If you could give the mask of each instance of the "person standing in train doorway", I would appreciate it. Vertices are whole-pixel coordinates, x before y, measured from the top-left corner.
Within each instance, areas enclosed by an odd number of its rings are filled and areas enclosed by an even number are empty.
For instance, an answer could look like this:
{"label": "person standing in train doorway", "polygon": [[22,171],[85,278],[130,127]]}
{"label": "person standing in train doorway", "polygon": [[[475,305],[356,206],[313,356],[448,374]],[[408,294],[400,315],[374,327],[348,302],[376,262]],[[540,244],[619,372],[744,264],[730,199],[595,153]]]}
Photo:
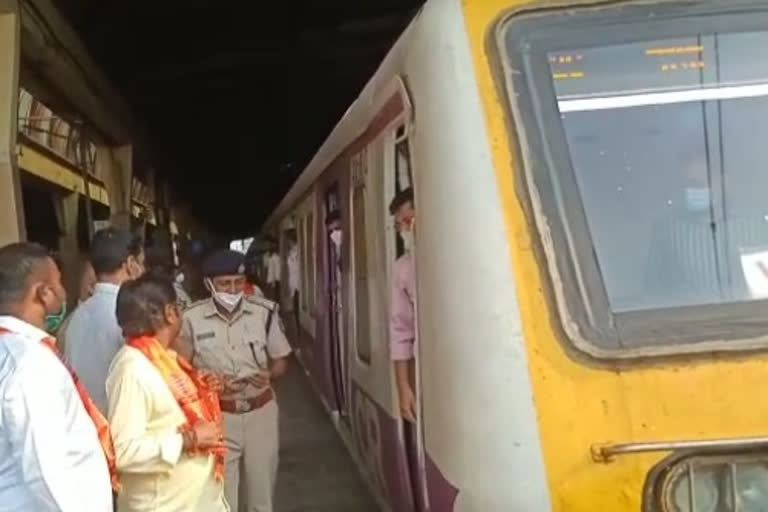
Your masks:
{"label": "person standing in train doorway", "polygon": [[333,362],[333,384],[335,391],[338,410],[343,415],[348,414],[345,407],[346,399],[346,393],[343,372],[345,356],[343,322],[344,317],[343,302],[343,274],[342,270],[343,236],[341,212],[337,209],[333,209],[327,214],[325,222],[329,239],[328,250],[328,266],[329,278],[327,291],[329,299],[329,324],[331,344],[331,355]]}
{"label": "person standing in train doorway", "polygon": [[288,286],[290,295],[292,314],[295,329],[293,333],[297,340],[299,339],[300,313],[300,289],[301,285],[300,280],[300,258],[296,230],[292,229],[286,232],[286,237],[288,241],[289,247],[286,264],[288,277]]}
{"label": "person standing in train doorway", "polygon": [[394,217],[395,227],[403,242],[405,252],[394,262],[391,289],[389,331],[390,337],[390,355],[394,365],[401,416],[408,422],[416,423],[417,404],[413,383],[415,379],[414,344],[416,339],[415,324],[415,271],[412,250],[414,237],[415,213],[413,191],[410,187],[398,193],[393,199],[389,207],[390,214]]}
{"label": "person standing in train doorway", "polygon": [[341,289],[342,278],[341,263],[343,236],[341,214],[337,209],[328,213],[325,222],[330,242],[329,246],[331,250],[330,260],[334,267],[332,287],[333,296],[336,302],[333,306],[335,311],[340,311]]}
{"label": "person standing in train doorway", "polygon": [[[285,373],[291,349],[282,329],[277,304],[258,296],[244,297],[245,278],[244,255],[233,250],[220,250],[209,256],[203,264],[204,281],[213,296],[193,304],[184,313],[182,334],[177,345],[178,351],[197,368],[215,373],[225,386],[220,396],[226,442],[225,495],[232,512],[273,512],[273,496],[277,473],[279,441],[278,428],[278,408],[272,386],[273,381]],[[244,486],[242,494],[246,503],[240,503],[240,484]]]}
{"label": "person standing in train doorway", "polygon": [[269,247],[267,251],[267,286],[269,295],[269,299],[279,303],[280,299],[280,286],[282,269],[280,257],[278,253],[278,247],[276,239],[269,238]]}
{"label": "person standing in train doorway", "polygon": [[330,242],[330,260],[333,270],[331,277],[330,290],[332,311],[337,313],[335,321],[335,328],[339,330],[340,322],[342,315],[341,301],[342,285],[342,274],[341,261],[343,237],[341,214],[337,209],[328,213],[325,221]]}

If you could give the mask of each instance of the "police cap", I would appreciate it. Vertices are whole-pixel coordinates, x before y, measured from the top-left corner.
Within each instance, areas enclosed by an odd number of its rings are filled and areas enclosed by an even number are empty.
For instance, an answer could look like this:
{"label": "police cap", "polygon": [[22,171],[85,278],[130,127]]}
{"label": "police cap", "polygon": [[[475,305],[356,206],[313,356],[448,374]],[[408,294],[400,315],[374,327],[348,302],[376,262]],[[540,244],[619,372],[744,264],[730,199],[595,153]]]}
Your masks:
{"label": "police cap", "polygon": [[226,275],[235,275],[244,274],[244,255],[234,250],[225,249],[227,250],[219,250],[210,255],[203,263],[202,268],[203,275],[206,277],[214,277]]}

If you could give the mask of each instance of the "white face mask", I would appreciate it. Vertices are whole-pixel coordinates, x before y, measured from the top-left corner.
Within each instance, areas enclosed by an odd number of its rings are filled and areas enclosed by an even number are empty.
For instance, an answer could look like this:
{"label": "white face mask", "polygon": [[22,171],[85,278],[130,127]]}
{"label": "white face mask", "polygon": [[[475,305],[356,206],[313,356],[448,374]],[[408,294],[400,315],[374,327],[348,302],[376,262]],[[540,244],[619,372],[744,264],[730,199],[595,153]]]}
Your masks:
{"label": "white face mask", "polygon": [[243,297],[243,293],[232,294],[224,292],[220,292],[216,291],[212,281],[208,280],[207,283],[210,291],[215,302],[216,302],[229,313],[233,312],[239,305]]}
{"label": "white face mask", "polygon": [[403,241],[405,251],[412,251],[414,244],[414,234],[412,230],[407,231],[400,231],[400,235]]}
{"label": "white face mask", "polygon": [[227,311],[231,313],[237,308],[241,301],[243,297],[243,293],[233,294],[221,292],[215,292],[213,296],[214,300],[222,307]]}
{"label": "white face mask", "polygon": [[334,229],[330,234],[330,238],[332,242],[337,246],[335,247],[340,247],[340,246],[342,242],[342,231],[339,229]]}

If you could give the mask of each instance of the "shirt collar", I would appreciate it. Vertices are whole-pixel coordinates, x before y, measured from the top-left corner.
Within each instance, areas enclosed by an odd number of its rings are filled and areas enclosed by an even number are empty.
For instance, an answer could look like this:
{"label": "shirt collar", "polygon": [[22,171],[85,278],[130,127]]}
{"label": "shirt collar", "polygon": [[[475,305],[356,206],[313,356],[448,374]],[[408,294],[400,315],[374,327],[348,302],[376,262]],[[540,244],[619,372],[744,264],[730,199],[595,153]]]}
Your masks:
{"label": "shirt collar", "polygon": [[115,295],[119,292],[120,286],[112,283],[100,282],[95,285],[94,293],[106,293]]}
{"label": "shirt collar", "polygon": [[51,338],[52,336],[44,331],[26,322],[15,317],[4,315],[0,315],[0,327],[4,328],[11,332],[26,338],[32,341],[38,342],[44,339]]}
{"label": "shirt collar", "polygon": [[204,315],[204,316],[208,318],[217,315],[218,313],[217,309],[214,302],[213,298],[209,298],[207,302],[204,307],[205,308]]}

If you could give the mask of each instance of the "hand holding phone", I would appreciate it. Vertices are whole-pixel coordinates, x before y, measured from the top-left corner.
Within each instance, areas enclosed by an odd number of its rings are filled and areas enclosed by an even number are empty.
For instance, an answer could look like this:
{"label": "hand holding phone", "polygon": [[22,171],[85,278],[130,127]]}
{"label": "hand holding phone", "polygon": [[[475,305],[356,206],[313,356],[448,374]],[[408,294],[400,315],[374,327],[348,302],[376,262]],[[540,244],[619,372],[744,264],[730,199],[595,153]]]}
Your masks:
{"label": "hand holding phone", "polygon": [[265,388],[269,386],[271,381],[271,376],[269,371],[262,371],[252,375],[252,377],[250,381],[255,387],[260,388]]}
{"label": "hand holding phone", "polygon": [[235,392],[240,391],[247,385],[247,381],[248,377],[238,377],[230,375],[223,376],[224,388],[226,392]]}
{"label": "hand holding phone", "polygon": [[230,382],[235,385],[240,385],[251,384],[258,388],[263,388],[269,386],[271,381],[270,377],[270,373],[266,371],[259,372],[240,377],[238,377]]}

